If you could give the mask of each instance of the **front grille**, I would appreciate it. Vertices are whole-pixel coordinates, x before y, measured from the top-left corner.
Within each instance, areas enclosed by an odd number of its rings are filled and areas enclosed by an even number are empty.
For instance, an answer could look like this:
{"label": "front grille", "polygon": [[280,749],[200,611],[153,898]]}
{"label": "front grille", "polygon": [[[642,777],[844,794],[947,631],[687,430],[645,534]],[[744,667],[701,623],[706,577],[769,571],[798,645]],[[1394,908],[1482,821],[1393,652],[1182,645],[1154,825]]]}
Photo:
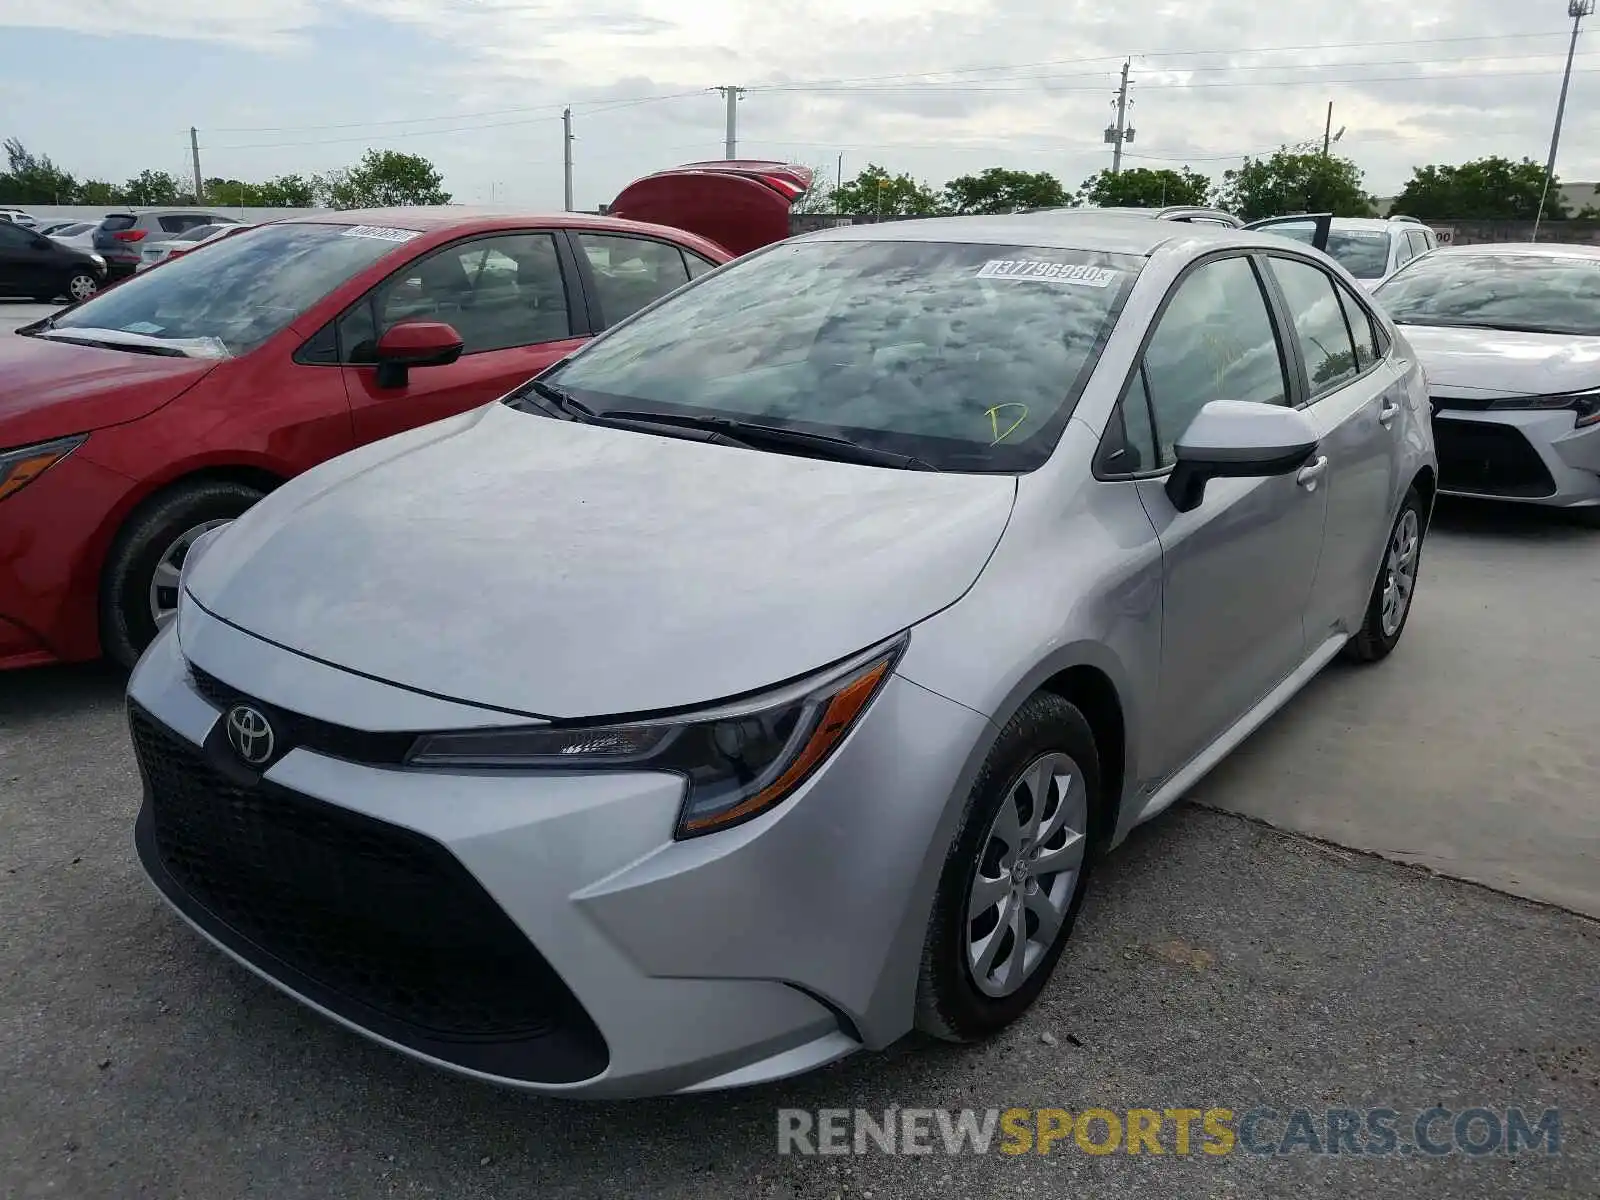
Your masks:
{"label": "front grille", "polygon": [[397,765],[402,764],[415,741],[415,734],[402,732],[369,732],[290,712],[257,699],[190,663],[189,672],[196,691],[211,704],[224,712],[235,704],[249,704],[270,715],[282,748],[296,746],[329,756],[371,765]]}
{"label": "front grille", "polygon": [[1551,496],[1556,490],[1554,479],[1537,453],[1518,429],[1506,425],[1446,418],[1435,421],[1433,425],[1440,470],[1440,485],[1444,490],[1522,498]]}
{"label": "front grille", "polygon": [[465,1066],[515,1078],[568,1082],[597,1075],[608,1059],[603,1039],[570,990],[498,905],[446,849],[429,838],[269,783],[239,784],[208,761],[208,752],[176,738],[140,708],[130,705],[130,727],[147,790],[139,837],[141,853],[161,889],[208,933],[293,990],[388,1039]]}

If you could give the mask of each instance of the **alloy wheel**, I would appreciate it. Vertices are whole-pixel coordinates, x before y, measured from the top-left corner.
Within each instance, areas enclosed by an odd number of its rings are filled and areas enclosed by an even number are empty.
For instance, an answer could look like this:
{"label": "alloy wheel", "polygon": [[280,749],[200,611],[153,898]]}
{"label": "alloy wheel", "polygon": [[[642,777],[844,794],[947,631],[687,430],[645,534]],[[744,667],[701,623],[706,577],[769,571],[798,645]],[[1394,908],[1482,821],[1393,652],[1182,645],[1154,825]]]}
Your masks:
{"label": "alloy wheel", "polygon": [[1385,567],[1385,577],[1380,616],[1381,632],[1386,639],[1395,637],[1403,624],[1414,593],[1420,548],[1420,523],[1415,508],[1407,508],[1397,522],[1391,537]]}
{"label": "alloy wheel", "polygon": [[68,285],[68,293],[73,302],[80,302],[93,296],[97,290],[97,283],[92,277],[84,274],[72,276]]}
{"label": "alloy wheel", "polygon": [[159,558],[152,576],[148,594],[151,617],[158,629],[162,628],[176,615],[179,598],[179,585],[183,564],[190,548],[202,535],[219,526],[229,523],[227,519],[214,519],[195,525],[181,534],[168,545]]}
{"label": "alloy wheel", "polygon": [[1041,756],[1023,770],[1002,801],[983,845],[969,893],[967,913],[967,964],[975,987],[990,997],[1001,998],[1015,993],[1038,967],[1058,937],[1082,869],[1086,845],[1088,795],[1082,771],[1068,754],[1054,752]]}

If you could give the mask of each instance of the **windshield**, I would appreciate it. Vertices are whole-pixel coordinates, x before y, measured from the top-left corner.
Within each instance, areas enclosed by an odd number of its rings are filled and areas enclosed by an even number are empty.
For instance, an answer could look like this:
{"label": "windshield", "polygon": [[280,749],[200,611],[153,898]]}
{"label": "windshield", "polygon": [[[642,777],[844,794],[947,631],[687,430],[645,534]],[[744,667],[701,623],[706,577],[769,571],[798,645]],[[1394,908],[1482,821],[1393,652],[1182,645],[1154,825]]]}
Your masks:
{"label": "windshield", "polygon": [[1505,254],[1434,254],[1417,260],[1375,291],[1374,297],[1399,324],[1494,328],[1600,337],[1600,258]]}
{"label": "windshield", "polygon": [[164,264],[160,270],[139,274],[57,317],[43,335],[68,334],[75,330],[108,330],[173,343],[212,342],[231,355],[245,354],[270,338],[344,282],[398,247],[393,232],[386,238],[362,235],[360,227],[310,223],[265,225],[222,240],[204,255],[182,256]]}
{"label": "windshield", "polygon": [[602,337],[545,377],[595,409],[651,410],[683,415],[720,415],[833,436],[922,460],[945,471],[1030,471],[1048,458],[1144,259],[1064,249],[897,241],[815,241],[783,244],[728,266]]}

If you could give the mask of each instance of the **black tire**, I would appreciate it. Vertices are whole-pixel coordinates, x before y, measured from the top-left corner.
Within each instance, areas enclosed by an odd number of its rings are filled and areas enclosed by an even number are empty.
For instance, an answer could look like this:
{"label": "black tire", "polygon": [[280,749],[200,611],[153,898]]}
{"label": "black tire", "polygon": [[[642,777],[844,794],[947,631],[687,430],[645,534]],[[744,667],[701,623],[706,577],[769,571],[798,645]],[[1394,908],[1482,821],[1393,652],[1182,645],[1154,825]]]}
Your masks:
{"label": "black tire", "polygon": [[[953,1043],[984,1039],[1018,1019],[1034,1002],[1047,983],[1072,932],[1100,838],[1104,809],[1098,756],[1091,728],[1078,708],[1059,696],[1040,692],[1029,699],[1004,727],[976,779],[958,830],[944,864],[925,941],[917,996],[916,1027],[925,1033]],[[967,959],[969,890],[987,846],[991,824],[1026,768],[1046,752],[1063,751],[1076,761],[1088,790],[1086,852],[1055,941],[1017,991],[1000,998],[988,996],[976,986]]]}
{"label": "black tire", "polygon": [[1388,564],[1390,549],[1396,532],[1409,513],[1414,514],[1417,520],[1418,538],[1414,570],[1420,583],[1420,569],[1428,521],[1428,513],[1415,487],[1407,492],[1385,544],[1384,554],[1361,627],[1346,644],[1343,653],[1348,660],[1363,663],[1374,663],[1386,658],[1396,646],[1404,631],[1414,604],[1415,585],[1398,625],[1391,635],[1385,635],[1382,626],[1382,609],[1389,568]]}
{"label": "black tire", "polygon": [[264,492],[251,486],[227,481],[211,481],[179,485],[151,500],[128,521],[112,546],[102,577],[101,604],[101,635],[104,654],[129,669],[158,633],[150,603],[150,588],[162,555],[183,533],[209,521],[236,519],[261,498]]}

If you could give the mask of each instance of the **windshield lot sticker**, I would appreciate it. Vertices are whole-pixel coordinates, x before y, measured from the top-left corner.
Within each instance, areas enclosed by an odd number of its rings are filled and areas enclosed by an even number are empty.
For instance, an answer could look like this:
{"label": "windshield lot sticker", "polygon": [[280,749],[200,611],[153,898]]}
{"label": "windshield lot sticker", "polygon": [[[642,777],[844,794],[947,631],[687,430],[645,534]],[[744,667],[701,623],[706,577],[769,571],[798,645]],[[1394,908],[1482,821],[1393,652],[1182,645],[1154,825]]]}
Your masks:
{"label": "windshield lot sticker", "polygon": [[146,335],[158,335],[163,327],[154,323],[141,321],[129,324],[122,327],[125,332]]}
{"label": "windshield lot sticker", "polygon": [[989,260],[978,270],[977,277],[993,279],[1036,280],[1100,288],[1109,287],[1116,279],[1118,273],[1112,269],[1082,265],[1055,263],[1032,260]]}
{"label": "windshield lot sticker", "polygon": [[360,225],[348,228],[342,236],[365,238],[400,243],[407,242],[419,236],[418,231],[396,228]]}

